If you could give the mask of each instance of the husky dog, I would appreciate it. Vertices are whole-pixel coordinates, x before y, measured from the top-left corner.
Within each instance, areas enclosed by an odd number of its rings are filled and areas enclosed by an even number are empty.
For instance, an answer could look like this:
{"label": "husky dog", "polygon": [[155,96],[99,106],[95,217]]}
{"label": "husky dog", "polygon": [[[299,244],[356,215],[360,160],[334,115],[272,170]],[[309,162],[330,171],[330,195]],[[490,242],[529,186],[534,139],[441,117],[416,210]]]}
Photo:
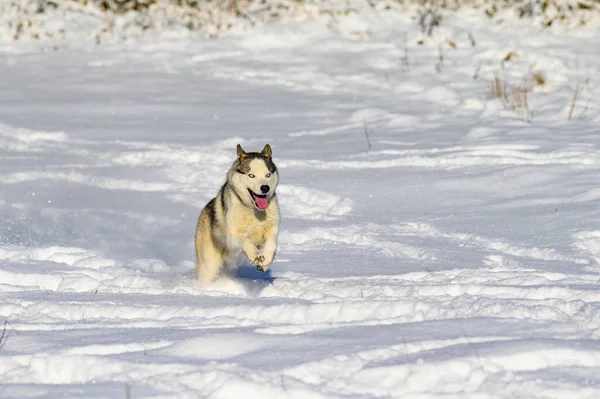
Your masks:
{"label": "husky dog", "polygon": [[272,264],[276,251],[280,217],[275,190],[279,180],[278,170],[272,160],[271,146],[267,143],[261,152],[245,152],[238,143],[237,148],[237,158],[228,172],[226,181],[217,194],[201,211],[196,229],[195,244],[197,260],[196,273],[198,279],[205,282],[213,280],[223,268],[234,269],[243,261],[243,254],[259,271],[266,272]]}

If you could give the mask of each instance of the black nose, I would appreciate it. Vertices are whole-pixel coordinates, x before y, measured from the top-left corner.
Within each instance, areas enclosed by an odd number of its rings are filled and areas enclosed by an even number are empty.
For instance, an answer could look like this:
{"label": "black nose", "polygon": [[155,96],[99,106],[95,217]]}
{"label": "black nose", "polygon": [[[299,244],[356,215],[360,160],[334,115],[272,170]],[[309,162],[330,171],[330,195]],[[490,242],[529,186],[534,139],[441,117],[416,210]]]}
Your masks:
{"label": "black nose", "polygon": [[262,185],[260,188],[262,193],[265,194],[268,192],[269,192],[270,188],[268,185]]}

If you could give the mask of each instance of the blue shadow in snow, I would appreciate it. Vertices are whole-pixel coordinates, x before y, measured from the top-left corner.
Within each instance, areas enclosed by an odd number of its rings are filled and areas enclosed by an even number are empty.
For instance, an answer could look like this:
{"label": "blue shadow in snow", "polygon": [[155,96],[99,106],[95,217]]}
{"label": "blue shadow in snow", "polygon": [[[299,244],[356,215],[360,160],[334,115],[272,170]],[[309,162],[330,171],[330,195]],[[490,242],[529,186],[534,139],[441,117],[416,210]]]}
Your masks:
{"label": "blue shadow in snow", "polygon": [[272,284],[276,279],[272,274],[271,269],[266,272],[261,272],[257,270],[255,266],[251,265],[243,265],[239,267],[235,272],[234,276],[239,279],[254,280],[259,280],[267,282]]}

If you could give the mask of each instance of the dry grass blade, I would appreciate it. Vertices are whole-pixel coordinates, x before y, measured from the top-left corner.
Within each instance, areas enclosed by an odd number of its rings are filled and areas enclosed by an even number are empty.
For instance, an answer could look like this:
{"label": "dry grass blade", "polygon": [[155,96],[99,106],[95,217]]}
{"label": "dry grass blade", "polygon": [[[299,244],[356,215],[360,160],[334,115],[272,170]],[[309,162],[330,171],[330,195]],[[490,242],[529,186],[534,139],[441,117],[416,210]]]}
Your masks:
{"label": "dry grass blade", "polygon": [[[569,111],[568,116],[568,120],[572,119],[575,109],[580,98],[586,90],[590,80],[588,77],[583,83],[583,85],[578,82],[571,102]],[[588,100],[581,114],[582,117],[586,113],[591,99],[591,98],[588,94]]]}
{"label": "dry grass blade", "polygon": [[571,120],[574,111],[576,106],[577,101],[580,91],[580,86],[578,83],[575,92],[571,101],[570,109],[568,115],[568,120]]}
{"label": "dry grass blade", "polygon": [[507,92],[507,88],[505,82],[500,76],[496,75],[491,79],[486,80],[486,91],[488,99],[498,98],[506,102],[508,98]]}
{"label": "dry grass blade", "polygon": [[527,87],[527,83],[524,79],[523,86],[522,88],[517,87],[512,89],[512,107],[518,115],[520,119],[529,122],[531,121],[531,114],[528,103],[528,94],[529,88]]}

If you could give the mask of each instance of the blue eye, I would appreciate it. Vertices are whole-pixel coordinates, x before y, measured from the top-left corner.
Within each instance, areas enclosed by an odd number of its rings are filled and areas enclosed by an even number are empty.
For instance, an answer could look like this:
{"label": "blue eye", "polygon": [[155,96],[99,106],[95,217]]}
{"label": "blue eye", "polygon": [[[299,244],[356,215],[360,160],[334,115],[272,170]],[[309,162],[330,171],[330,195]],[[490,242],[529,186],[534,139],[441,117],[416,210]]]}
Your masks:
{"label": "blue eye", "polygon": [[250,178],[254,178],[256,176],[254,174],[250,174],[248,175]]}
{"label": "blue eye", "polygon": [[267,173],[266,176],[268,178],[272,175],[269,173]]}

